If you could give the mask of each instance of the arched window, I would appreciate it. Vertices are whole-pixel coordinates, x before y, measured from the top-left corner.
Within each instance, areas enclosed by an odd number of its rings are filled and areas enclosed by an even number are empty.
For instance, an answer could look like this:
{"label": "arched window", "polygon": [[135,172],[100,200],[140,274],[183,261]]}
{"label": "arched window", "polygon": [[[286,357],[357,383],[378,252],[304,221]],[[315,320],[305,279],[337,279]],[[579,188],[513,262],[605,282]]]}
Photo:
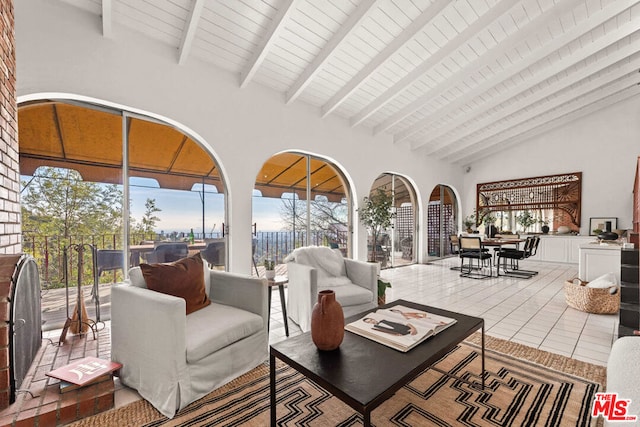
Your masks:
{"label": "arched window", "polygon": [[259,269],[264,260],[272,260],[280,264],[284,257],[297,246],[316,245],[328,246],[340,249],[346,257],[351,253],[350,213],[351,209],[350,194],[345,178],[338,166],[325,159],[313,155],[291,152],[286,152],[275,155],[266,161],[256,177],[253,201],[254,239],[256,244],[255,257]]}
{"label": "arched window", "polygon": [[[383,231],[377,238],[375,258],[381,263],[382,268],[394,267],[414,263],[417,259],[417,237],[416,228],[417,211],[416,194],[412,184],[402,176],[390,173],[384,173],[377,178],[372,186],[370,196],[382,189],[393,197],[392,203],[394,212],[392,227]],[[372,259],[373,246],[369,235],[368,250],[368,259]]]}
{"label": "arched window", "polygon": [[459,206],[456,195],[452,189],[445,185],[437,185],[432,191],[429,198],[427,226],[428,254],[428,259],[438,259],[452,254],[455,249],[451,245],[451,236],[459,234],[458,226]]}
{"label": "arched window", "polygon": [[[19,104],[19,151],[23,221],[23,250],[35,257],[41,269],[40,275],[50,288],[64,286],[62,261],[65,249],[77,245],[86,245],[97,260],[95,273],[91,257],[83,264],[83,285],[92,284],[96,272],[100,285],[122,280],[129,267],[144,262],[162,261],[155,254],[156,247],[171,242],[186,248],[187,254],[193,254],[205,248],[210,241],[223,241],[222,224],[225,220],[225,195],[224,184],[215,160],[189,135],[173,126],[149,117],[114,108],[68,100],[43,100]],[[68,264],[74,278],[78,265],[71,256]],[[109,318],[108,305],[101,310],[102,320]],[[225,250],[217,264],[222,269],[225,264]],[[47,327],[62,326],[48,321]],[[65,306],[55,308],[64,312]]]}

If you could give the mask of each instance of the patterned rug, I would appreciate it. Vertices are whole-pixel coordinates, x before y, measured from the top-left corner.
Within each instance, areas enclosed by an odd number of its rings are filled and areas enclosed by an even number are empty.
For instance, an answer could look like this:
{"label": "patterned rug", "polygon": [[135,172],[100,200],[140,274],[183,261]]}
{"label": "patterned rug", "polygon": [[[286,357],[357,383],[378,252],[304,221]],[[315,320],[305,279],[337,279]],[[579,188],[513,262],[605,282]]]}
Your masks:
{"label": "patterned rug", "polygon": [[[526,425],[563,426],[585,426],[596,425],[596,421],[589,416],[595,392],[601,391],[605,380],[605,368],[545,352],[510,342],[487,337],[486,366],[487,374],[485,391],[481,391],[430,368],[372,412],[372,423],[377,426],[521,426]],[[269,426],[269,367],[263,365],[193,403],[170,420],[162,416],[144,400],[82,420],[71,425],[78,427],[113,425],[146,426]],[[278,426],[362,426],[362,417],[346,405],[289,367],[279,363],[277,371]],[[435,365],[438,369],[468,381],[480,381],[481,354],[476,337],[458,346]]]}

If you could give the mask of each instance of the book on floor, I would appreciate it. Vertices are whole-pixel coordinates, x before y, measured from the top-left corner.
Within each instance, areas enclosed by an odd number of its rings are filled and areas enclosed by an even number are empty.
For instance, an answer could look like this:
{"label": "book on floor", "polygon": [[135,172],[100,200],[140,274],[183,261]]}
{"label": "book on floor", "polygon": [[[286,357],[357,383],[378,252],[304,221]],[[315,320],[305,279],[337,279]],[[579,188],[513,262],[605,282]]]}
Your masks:
{"label": "book on floor", "polygon": [[96,379],[104,375],[109,375],[121,368],[122,364],[115,362],[94,357],[86,357],[72,362],[66,365],[46,373],[47,376],[58,379],[64,382],[79,386],[83,386],[95,382]]}
{"label": "book on floor", "polygon": [[65,393],[87,387],[97,384],[109,381],[113,383],[113,374],[110,372],[97,377],[93,380],[83,385],[79,385],[64,381],[60,379],[59,386],[59,393]]}
{"label": "book on floor", "polygon": [[428,338],[440,332],[456,323],[455,319],[434,314],[400,305],[397,305],[389,308],[376,310],[375,312],[368,313],[358,320],[345,325],[345,330],[355,333],[403,352],[406,352]]}

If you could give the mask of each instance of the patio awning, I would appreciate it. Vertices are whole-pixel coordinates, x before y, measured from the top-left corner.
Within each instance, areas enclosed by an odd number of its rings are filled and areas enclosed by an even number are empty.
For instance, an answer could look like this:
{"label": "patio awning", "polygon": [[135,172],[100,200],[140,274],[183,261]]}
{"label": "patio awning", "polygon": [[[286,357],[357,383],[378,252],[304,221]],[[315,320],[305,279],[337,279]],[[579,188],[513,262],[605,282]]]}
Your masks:
{"label": "patio awning", "polygon": [[[122,116],[115,111],[93,108],[55,101],[39,102],[20,105],[18,114],[20,158],[20,174],[33,175],[38,167],[47,166],[75,169],[87,181],[105,183],[122,184]],[[156,179],[162,189],[190,190],[195,183],[215,185],[222,192],[222,187],[219,172],[212,158],[190,137],[168,125],[137,118],[129,118],[127,132],[129,140],[129,176]]]}
{"label": "patio awning", "polygon": [[[260,191],[263,196],[279,198],[285,193],[296,194],[300,200],[306,200],[307,178],[307,156],[295,153],[281,153],[269,159],[263,166],[256,178],[255,189]],[[319,196],[325,196],[330,201],[339,203],[346,195],[343,180],[334,167],[326,161],[310,157],[310,171],[309,175],[311,182],[310,191],[312,200]]]}

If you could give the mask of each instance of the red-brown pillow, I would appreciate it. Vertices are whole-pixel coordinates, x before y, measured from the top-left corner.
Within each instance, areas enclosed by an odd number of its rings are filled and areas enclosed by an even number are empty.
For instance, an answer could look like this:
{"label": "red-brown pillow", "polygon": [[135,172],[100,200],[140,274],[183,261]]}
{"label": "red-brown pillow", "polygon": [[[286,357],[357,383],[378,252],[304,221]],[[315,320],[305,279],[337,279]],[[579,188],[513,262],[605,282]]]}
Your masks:
{"label": "red-brown pillow", "polygon": [[199,253],[193,256],[181,259],[172,263],[164,264],[139,264],[148,289],[182,298],[186,301],[186,315],[208,306],[211,302],[206,293],[205,288],[203,262]]}

